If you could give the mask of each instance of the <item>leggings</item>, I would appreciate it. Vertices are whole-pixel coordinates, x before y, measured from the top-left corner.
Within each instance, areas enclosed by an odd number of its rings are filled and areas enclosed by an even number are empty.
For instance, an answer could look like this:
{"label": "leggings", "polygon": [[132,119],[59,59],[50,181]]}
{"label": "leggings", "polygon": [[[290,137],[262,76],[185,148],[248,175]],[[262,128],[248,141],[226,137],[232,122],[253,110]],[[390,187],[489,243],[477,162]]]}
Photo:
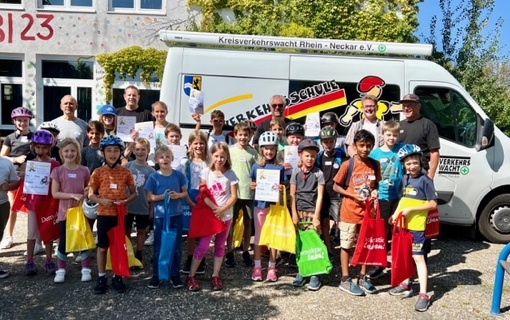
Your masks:
{"label": "leggings", "polygon": [[255,230],[254,243],[255,245],[259,245],[260,236],[261,234],[261,230],[263,226],[267,216],[270,210],[270,208],[261,208],[255,207],[254,210],[254,222]]}
{"label": "leggings", "polygon": [[[224,221],[225,229],[221,232],[215,236],[214,243],[214,257],[220,258],[224,257],[225,251],[226,242],[229,232],[232,221],[232,219],[228,220],[229,221]],[[213,236],[208,236],[199,238],[199,242],[194,252],[193,257],[198,260],[202,260],[208,251],[210,242]]]}

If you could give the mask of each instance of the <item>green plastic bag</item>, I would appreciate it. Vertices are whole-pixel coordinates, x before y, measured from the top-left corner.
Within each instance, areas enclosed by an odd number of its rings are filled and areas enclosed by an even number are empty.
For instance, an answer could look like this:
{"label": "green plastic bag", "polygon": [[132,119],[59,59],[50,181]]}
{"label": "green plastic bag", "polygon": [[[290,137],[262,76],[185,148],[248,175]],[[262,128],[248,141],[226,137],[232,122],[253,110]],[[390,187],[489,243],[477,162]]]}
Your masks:
{"label": "green plastic bag", "polygon": [[296,242],[296,255],[299,272],[301,276],[306,277],[314,275],[329,274],[332,269],[332,265],[329,259],[327,248],[318,235],[315,230],[307,230],[303,231],[298,227],[298,238]]}

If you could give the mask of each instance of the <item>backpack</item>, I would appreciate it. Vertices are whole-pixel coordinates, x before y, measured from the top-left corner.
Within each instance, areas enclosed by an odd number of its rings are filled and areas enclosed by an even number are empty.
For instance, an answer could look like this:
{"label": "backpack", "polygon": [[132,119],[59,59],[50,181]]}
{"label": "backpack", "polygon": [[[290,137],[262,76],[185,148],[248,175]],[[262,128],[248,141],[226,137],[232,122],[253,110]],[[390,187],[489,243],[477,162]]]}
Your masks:
{"label": "backpack", "polygon": [[[340,166],[342,162],[342,159],[345,159],[347,156],[344,151],[340,148],[335,148],[335,162]],[[326,150],[322,150],[318,153],[317,157],[315,166],[316,165],[318,168],[322,169],[322,158],[325,151]]]}
{"label": "backpack", "polygon": [[[347,190],[352,173],[354,166],[354,157],[353,157],[349,159],[349,162],[347,171],[342,188],[345,190]],[[368,159],[372,168],[374,171],[378,169],[378,161],[369,157],[368,158]]]}

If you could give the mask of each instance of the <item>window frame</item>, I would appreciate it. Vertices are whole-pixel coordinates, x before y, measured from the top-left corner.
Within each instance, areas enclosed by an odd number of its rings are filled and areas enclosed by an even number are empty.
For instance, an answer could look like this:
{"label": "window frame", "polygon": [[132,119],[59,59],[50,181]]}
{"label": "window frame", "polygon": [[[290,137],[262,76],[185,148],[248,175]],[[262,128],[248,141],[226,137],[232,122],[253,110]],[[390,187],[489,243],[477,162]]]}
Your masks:
{"label": "window frame", "polygon": [[141,14],[166,15],[166,0],[161,0],[161,9],[142,9],[141,6],[141,0],[133,0],[133,8],[119,8],[113,7],[113,0],[108,0],[108,13],[118,13]]}
{"label": "window frame", "polygon": [[[24,58],[19,56],[11,56],[7,55],[5,56],[0,56],[0,60],[13,60],[20,61],[21,65],[21,76],[0,76],[0,82],[2,85],[6,85],[10,84],[15,85],[21,85],[21,92],[24,92],[25,86],[25,82],[24,78],[25,72],[23,62],[24,64]],[[0,112],[0,129],[4,130],[5,129],[12,129],[15,127],[10,120],[10,118],[4,120]],[[22,102],[25,103],[24,97],[22,95]],[[3,111],[4,106],[0,105]],[[0,104],[2,100],[0,96]]]}
{"label": "window frame", "polygon": [[1,3],[0,4],[0,8],[3,9],[20,10],[24,9],[24,1],[22,0],[20,0],[20,2],[19,4]]}
{"label": "window frame", "polygon": [[64,1],[64,5],[47,5],[43,4],[43,0],[37,0],[37,10],[54,11],[72,11],[77,12],[75,11],[84,12],[95,12],[96,10],[97,0],[92,0],[92,5],[90,6],[77,6],[71,5],[71,0],[62,0]]}

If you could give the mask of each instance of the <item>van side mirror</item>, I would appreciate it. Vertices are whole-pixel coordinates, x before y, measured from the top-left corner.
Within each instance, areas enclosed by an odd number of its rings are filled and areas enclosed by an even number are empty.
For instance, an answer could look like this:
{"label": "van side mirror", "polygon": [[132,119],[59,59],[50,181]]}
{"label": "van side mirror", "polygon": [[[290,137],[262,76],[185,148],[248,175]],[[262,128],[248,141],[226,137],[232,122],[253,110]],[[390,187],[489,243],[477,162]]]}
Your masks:
{"label": "van side mirror", "polygon": [[477,134],[477,139],[475,147],[477,151],[483,150],[493,146],[494,144],[494,124],[492,120],[487,117],[484,121],[479,115],[477,118],[478,125]]}

